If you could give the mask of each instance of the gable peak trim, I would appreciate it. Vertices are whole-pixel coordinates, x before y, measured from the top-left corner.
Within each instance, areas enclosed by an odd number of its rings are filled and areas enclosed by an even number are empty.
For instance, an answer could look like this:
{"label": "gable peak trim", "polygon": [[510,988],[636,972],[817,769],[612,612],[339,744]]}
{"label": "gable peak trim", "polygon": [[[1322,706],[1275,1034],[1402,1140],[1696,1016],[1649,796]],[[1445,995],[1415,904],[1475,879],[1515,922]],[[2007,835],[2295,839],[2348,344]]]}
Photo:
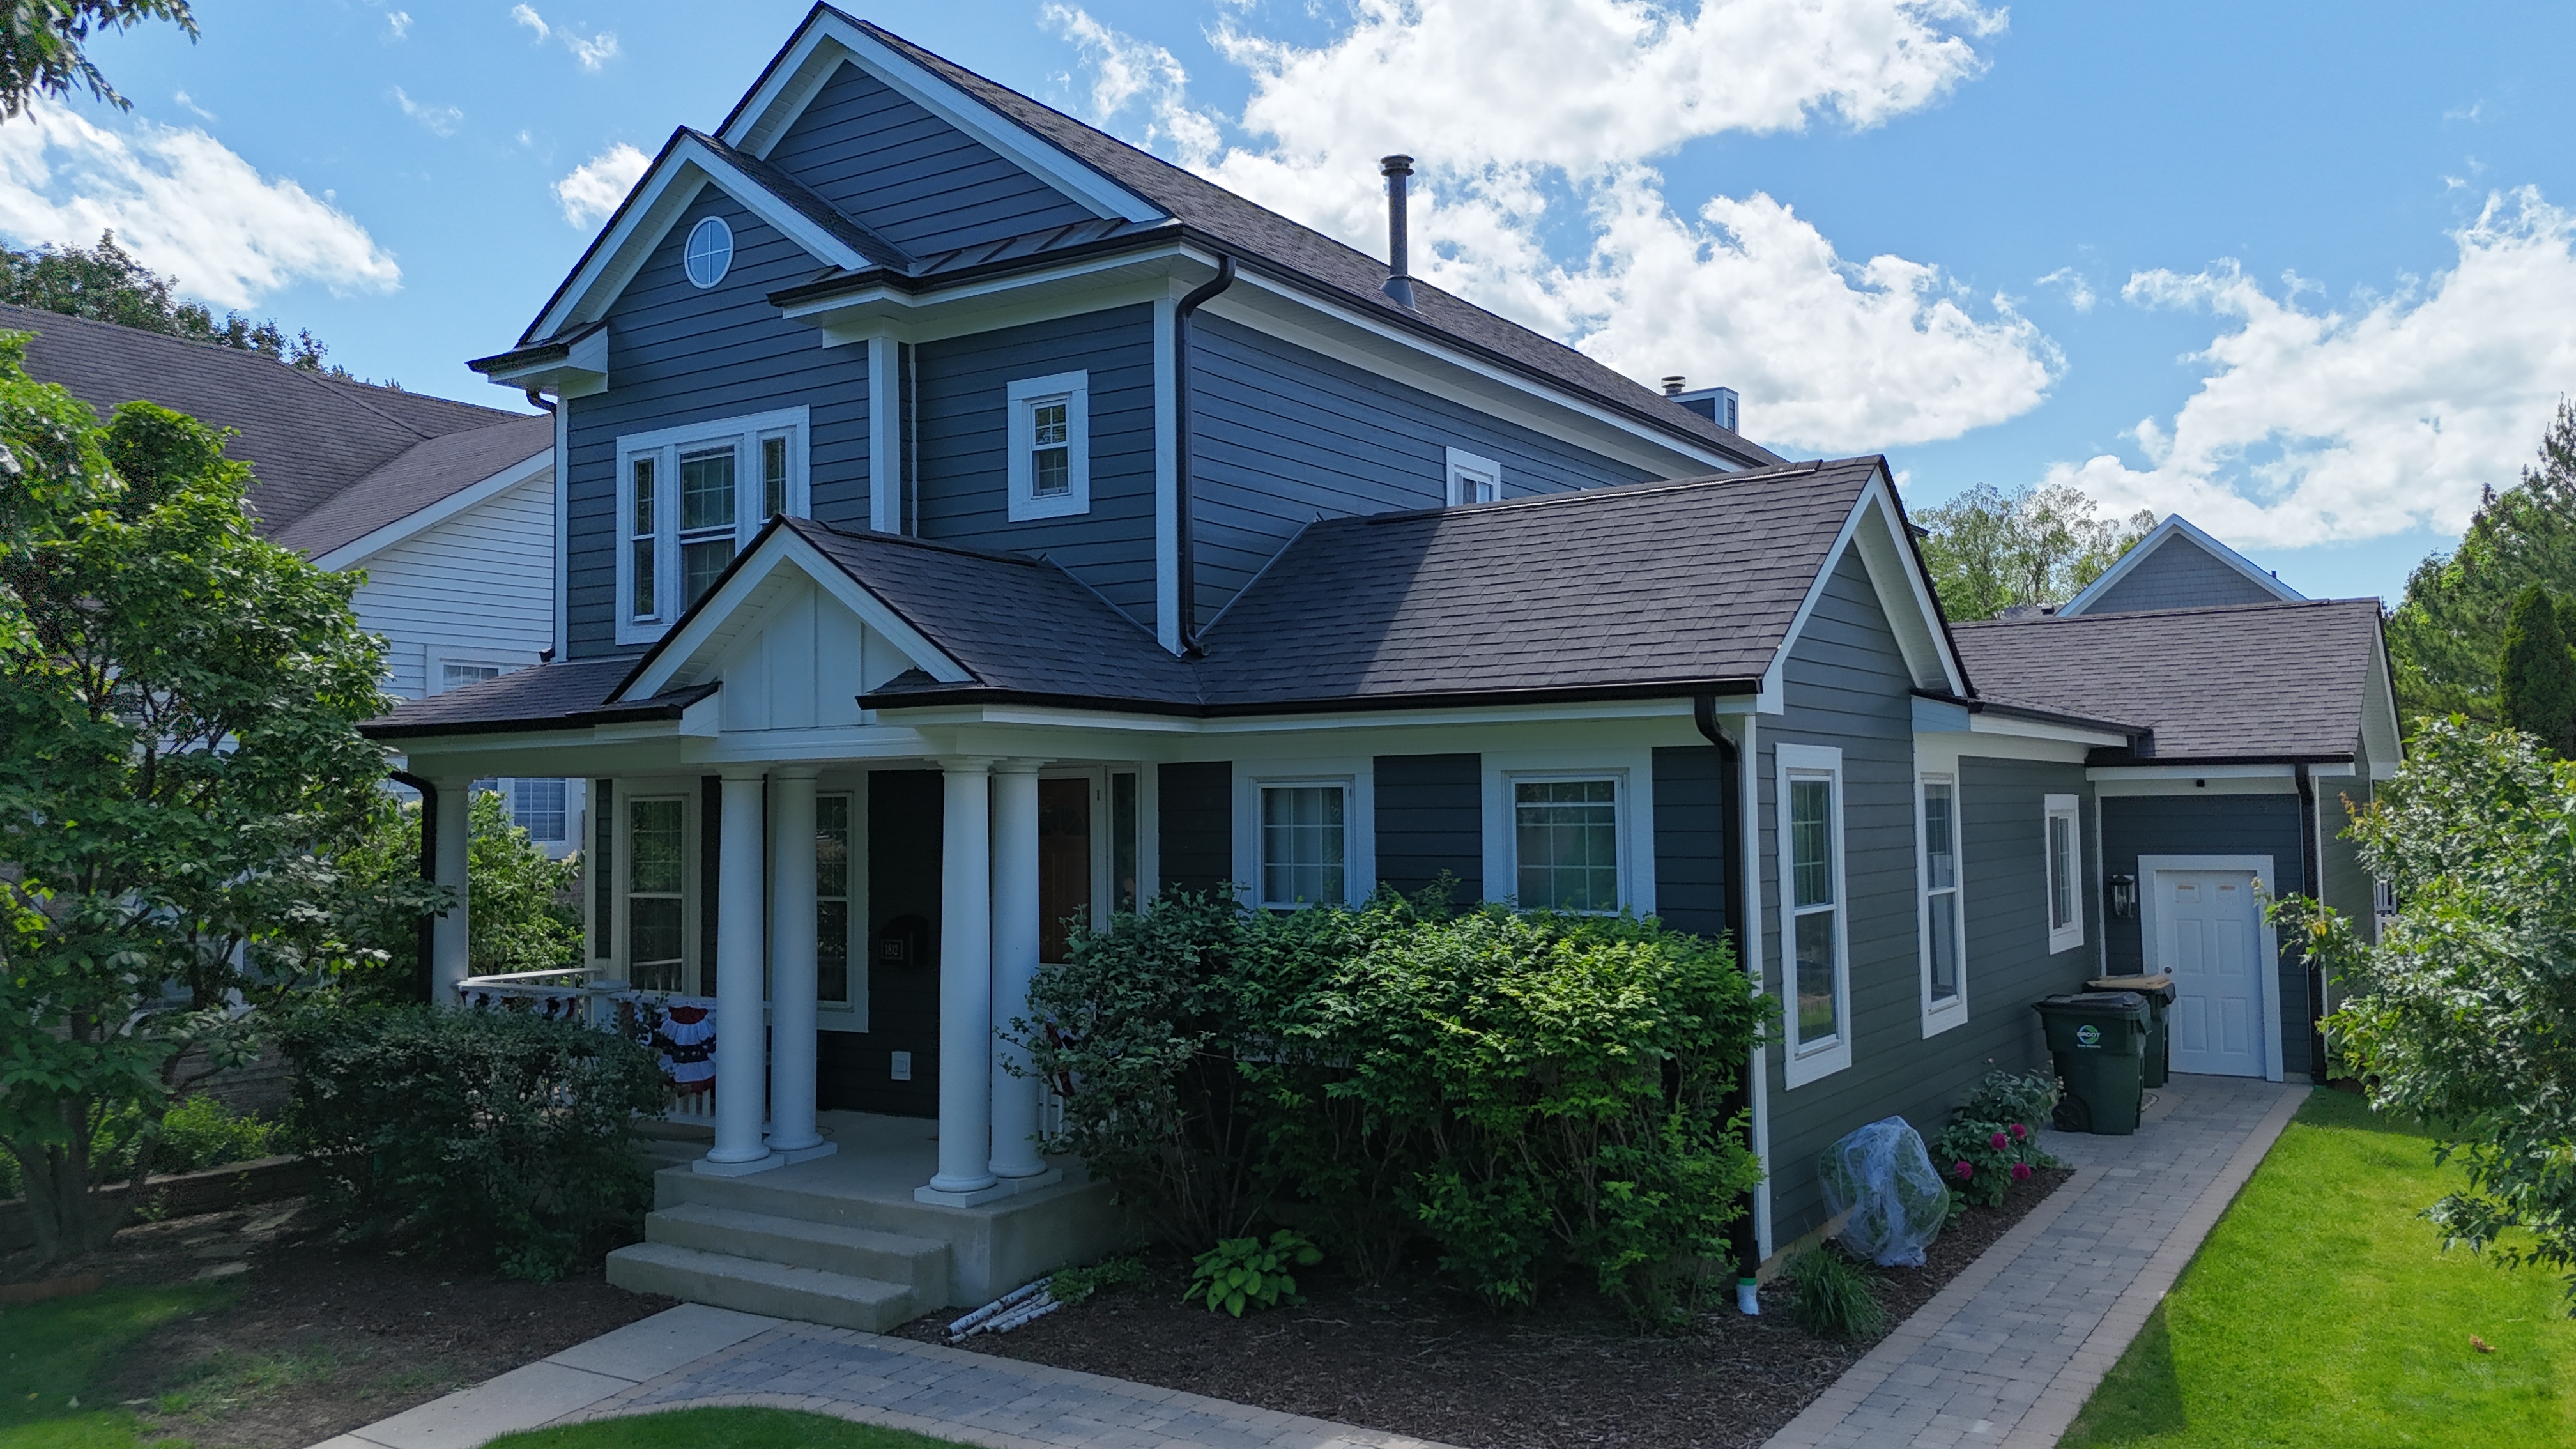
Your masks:
{"label": "gable peak trim", "polygon": [[2179,536],[2284,602],[2304,601],[2306,597],[2176,513],[2169,515],[2099,577],[2056,611],[2055,618],[2082,616],[2157,550]]}

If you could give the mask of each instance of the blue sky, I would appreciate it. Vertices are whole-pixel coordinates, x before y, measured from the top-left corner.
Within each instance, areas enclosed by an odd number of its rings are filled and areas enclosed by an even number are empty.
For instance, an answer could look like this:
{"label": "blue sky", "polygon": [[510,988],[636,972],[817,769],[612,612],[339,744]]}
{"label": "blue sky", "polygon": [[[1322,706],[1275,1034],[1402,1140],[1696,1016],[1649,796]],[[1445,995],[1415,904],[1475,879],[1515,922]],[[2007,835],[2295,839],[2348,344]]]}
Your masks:
{"label": "blue sky", "polygon": [[[1672,371],[1742,389],[1746,432],[1793,455],[1888,451],[1918,509],[1974,483],[2080,485],[2112,509],[2179,509],[2314,595],[2397,594],[2415,561],[2448,544],[2485,483],[2510,484],[2576,372],[2576,104],[2561,72],[2576,47],[2576,7],[1977,6],[1965,0],[1713,0],[1664,8],[1602,0],[1010,4],[877,4],[858,14],[1375,250],[1375,154],[1402,148],[1423,158],[1419,271],[1647,380]],[[586,243],[600,205],[678,123],[712,128],[805,11],[800,3],[618,5],[207,0],[196,46],[160,29],[99,41],[93,55],[136,105],[129,117],[84,102],[0,125],[0,229],[16,241],[86,241],[111,222],[149,261],[212,301],[315,330],[355,372],[469,400],[507,403],[461,362],[509,346]]]}

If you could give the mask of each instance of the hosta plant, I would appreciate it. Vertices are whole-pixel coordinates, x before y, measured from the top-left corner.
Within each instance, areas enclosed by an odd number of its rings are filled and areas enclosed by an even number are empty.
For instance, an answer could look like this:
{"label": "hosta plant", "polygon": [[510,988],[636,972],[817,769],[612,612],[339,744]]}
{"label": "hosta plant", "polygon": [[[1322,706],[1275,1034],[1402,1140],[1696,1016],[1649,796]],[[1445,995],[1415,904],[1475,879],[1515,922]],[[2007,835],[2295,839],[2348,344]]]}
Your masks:
{"label": "hosta plant", "polygon": [[1285,1229],[1274,1232],[1266,1242],[1257,1237],[1229,1238],[1196,1258],[1192,1283],[1184,1301],[1202,1302],[1213,1311],[1221,1309],[1239,1318],[1248,1308],[1266,1309],[1297,1300],[1297,1290],[1291,1267],[1310,1267],[1322,1261],[1323,1253],[1301,1234]]}

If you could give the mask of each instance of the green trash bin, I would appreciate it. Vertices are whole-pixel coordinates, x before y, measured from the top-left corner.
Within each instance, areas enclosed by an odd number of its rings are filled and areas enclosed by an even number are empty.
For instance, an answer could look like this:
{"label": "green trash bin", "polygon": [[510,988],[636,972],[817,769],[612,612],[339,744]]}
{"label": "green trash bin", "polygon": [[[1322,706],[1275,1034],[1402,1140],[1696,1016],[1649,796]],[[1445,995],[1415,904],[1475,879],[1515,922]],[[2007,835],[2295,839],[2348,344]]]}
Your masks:
{"label": "green trash bin", "polygon": [[2088,991],[2132,991],[2146,997],[2149,1008],[2149,1028],[2142,1074],[2143,1086],[2152,1089],[2166,1086],[2170,1070],[2169,1015],[2178,994],[2168,974],[2158,974],[2095,978],[2085,983]]}
{"label": "green trash bin", "polygon": [[2075,1129],[2101,1135],[2130,1135],[2138,1127],[2143,1097],[2143,1071],[2149,1011],[2145,997],[2133,991],[2119,991],[2050,996],[2034,1004],[2042,1019],[2057,1073],[2067,1090],[2066,1113]]}

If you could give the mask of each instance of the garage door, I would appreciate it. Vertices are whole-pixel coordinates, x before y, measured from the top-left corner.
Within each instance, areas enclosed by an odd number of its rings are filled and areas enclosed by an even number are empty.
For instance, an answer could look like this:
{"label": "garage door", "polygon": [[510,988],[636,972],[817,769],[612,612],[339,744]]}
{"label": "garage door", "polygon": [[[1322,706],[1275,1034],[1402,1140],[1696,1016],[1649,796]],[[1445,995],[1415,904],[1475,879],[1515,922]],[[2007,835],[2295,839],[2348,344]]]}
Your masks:
{"label": "garage door", "polygon": [[2155,968],[2172,976],[2178,995],[2171,1014],[2171,1069],[2177,1072],[2261,1077],[2265,1072],[2259,916],[2252,874],[2233,871],[2158,870],[2156,876]]}

